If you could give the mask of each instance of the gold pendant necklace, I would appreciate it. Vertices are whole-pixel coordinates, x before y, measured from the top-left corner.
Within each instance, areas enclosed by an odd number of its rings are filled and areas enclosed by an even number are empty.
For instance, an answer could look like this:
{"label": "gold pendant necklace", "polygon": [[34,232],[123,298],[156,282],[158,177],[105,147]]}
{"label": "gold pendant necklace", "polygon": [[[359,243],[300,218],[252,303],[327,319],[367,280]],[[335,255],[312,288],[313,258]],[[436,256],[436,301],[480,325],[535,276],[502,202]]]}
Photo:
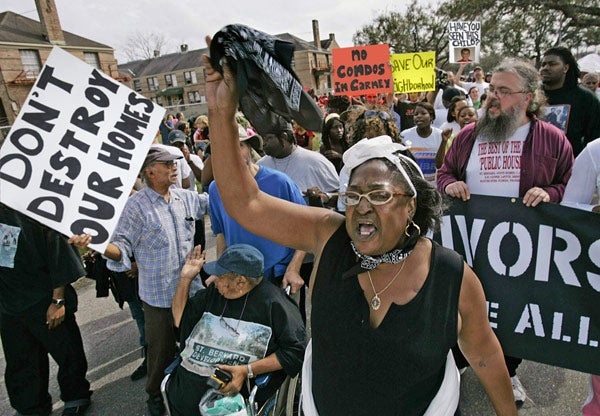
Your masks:
{"label": "gold pendant necklace", "polygon": [[373,310],[376,311],[380,308],[381,304],[381,300],[378,296],[388,289],[398,276],[403,269],[407,259],[404,259],[400,268],[393,277],[383,289],[378,292],[375,289],[369,270],[367,270],[368,277],[373,291],[374,295],[370,302],[370,305]]}

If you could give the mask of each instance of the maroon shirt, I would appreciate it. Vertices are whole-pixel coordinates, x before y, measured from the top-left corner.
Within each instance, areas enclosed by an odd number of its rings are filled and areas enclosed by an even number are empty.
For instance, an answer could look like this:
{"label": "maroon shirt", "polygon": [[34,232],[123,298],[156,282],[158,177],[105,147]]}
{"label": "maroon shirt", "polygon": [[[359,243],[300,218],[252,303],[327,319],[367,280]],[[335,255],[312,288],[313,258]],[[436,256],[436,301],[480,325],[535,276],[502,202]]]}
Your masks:
{"label": "maroon shirt", "polygon": [[[533,116],[530,129],[523,145],[523,151],[521,157],[521,168],[519,190],[519,196],[523,197],[528,190],[534,187],[539,187],[545,190],[550,195],[550,202],[559,203],[562,199],[566,185],[571,175],[574,159],[571,145],[565,135],[557,128]],[[466,182],[466,169],[476,137],[474,133],[475,123],[471,123],[458,133],[445,157],[443,165],[437,172],[437,188],[441,193],[445,193],[445,188],[453,182],[462,181]]]}

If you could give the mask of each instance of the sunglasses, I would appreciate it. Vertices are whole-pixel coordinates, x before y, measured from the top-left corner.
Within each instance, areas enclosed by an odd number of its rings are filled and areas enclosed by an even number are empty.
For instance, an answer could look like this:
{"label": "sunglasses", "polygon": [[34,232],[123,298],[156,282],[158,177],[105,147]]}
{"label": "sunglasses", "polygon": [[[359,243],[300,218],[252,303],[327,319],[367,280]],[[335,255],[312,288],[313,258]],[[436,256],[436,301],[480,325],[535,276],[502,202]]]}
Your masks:
{"label": "sunglasses", "polygon": [[387,121],[391,119],[391,117],[389,113],[383,111],[373,110],[366,110],[364,114],[364,118],[366,119],[370,119],[378,117],[383,121]]}

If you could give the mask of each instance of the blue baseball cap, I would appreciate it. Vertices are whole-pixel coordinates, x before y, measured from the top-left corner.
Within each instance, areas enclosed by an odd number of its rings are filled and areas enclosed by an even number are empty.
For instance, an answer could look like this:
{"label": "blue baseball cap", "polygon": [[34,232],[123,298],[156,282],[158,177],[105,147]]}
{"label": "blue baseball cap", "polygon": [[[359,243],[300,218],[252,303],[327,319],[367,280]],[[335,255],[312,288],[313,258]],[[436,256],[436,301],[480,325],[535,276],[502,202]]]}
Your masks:
{"label": "blue baseball cap", "polygon": [[221,275],[229,273],[235,273],[246,277],[255,278],[259,278],[263,276],[264,258],[261,252],[255,247],[245,244],[235,244],[227,248],[222,254],[218,260],[207,263],[203,266],[205,271],[210,275]]}
{"label": "blue baseball cap", "polygon": [[167,137],[168,137],[168,141],[173,144],[177,142],[186,143],[186,137],[183,131],[182,131],[178,129],[173,129],[175,130],[170,131]]}

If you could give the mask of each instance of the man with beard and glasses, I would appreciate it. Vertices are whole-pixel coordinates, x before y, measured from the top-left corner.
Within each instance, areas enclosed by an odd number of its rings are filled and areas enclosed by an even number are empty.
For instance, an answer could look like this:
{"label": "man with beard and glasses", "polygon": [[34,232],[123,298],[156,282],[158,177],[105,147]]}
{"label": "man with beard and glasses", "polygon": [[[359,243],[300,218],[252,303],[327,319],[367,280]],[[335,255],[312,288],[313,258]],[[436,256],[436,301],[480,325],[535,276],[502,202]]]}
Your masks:
{"label": "man with beard and glasses", "polygon": [[[497,67],[492,76],[483,116],[460,131],[454,140],[437,175],[438,191],[467,202],[472,194],[508,197],[521,197],[525,206],[536,206],[541,202],[560,202],[572,170],[573,160],[572,148],[565,135],[557,128],[537,118],[544,111],[543,95],[539,89],[536,69],[529,64],[518,60],[505,60]],[[524,402],[527,395],[516,374],[516,369],[521,362],[521,358],[505,357],[512,383],[516,403]]]}

